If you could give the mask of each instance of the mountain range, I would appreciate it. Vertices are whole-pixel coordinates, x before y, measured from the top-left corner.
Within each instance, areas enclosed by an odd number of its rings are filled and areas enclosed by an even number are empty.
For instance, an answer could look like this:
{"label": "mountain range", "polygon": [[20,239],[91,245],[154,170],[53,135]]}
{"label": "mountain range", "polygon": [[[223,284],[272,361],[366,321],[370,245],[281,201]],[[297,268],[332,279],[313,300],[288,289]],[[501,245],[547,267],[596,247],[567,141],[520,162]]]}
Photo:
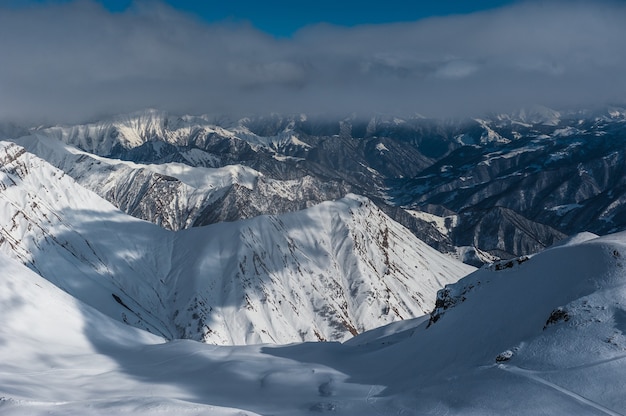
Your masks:
{"label": "mountain range", "polygon": [[426,313],[432,308],[437,290],[462,276],[472,269],[432,249],[383,213],[368,199],[351,194],[334,202],[325,202],[298,212],[276,216],[261,216],[232,223],[224,223],[173,232],[125,214],[57,169],[13,143],[3,142],[0,151],[3,172],[1,210],[6,222],[1,229],[0,249],[69,293],[113,318],[171,339],[186,338],[215,344],[286,343],[297,341],[341,340],[377,326]]}
{"label": "mountain range", "polygon": [[306,414],[324,412],[343,414],[623,414],[626,410],[620,373],[625,350],[623,285],[626,231],[623,139],[626,135],[626,110],[618,106],[596,110],[559,111],[538,107],[509,114],[494,114],[475,119],[433,120],[420,117],[275,115],[240,119],[172,115],[153,109],[74,126],[0,126],[0,162],[0,260],[2,287],[0,307],[7,320],[0,330],[0,410],[4,414],[155,414]]}
{"label": "mountain range", "polygon": [[[277,115],[236,120],[171,115],[154,109],[82,125],[33,128],[13,141],[42,157],[129,214],[175,230],[269,214],[292,212],[351,193],[367,196],[386,213],[436,249],[478,266],[495,258],[507,259],[536,252],[568,236],[583,231],[604,234],[624,229],[622,141],[626,124],[626,111],[618,106],[596,111],[557,111],[539,107],[512,114],[462,120],[401,119],[387,116],[338,118]],[[219,169],[205,172],[206,180],[197,181],[192,168]]]}

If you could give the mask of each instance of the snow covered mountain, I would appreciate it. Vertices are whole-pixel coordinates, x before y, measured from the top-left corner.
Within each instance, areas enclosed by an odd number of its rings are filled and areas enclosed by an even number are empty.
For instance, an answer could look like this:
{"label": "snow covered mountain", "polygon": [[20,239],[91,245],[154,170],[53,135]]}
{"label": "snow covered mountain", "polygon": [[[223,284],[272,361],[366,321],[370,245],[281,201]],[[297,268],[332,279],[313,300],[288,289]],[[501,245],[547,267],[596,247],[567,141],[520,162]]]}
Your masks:
{"label": "snow covered mountain", "polygon": [[[449,153],[415,177],[402,179],[396,182],[397,187],[392,191],[395,203],[404,206],[424,209],[432,213],[449,212],[462,216],[452,238],[459,246],[472,245],[505,258],[507,253],[526,254],[537,251],[568,235],[586,231],[602,234],[623,230],[626,226],[624,219],[624,139],[626,135],[626,113],[623,109],[613,108],[603,112],[577,112],[561,113],[544,110],[541,116],[498,116],[483,122],[502,137],[508,138],[505,142],[480,143],[461,147]],[[492,227],[484,228],[484,217],[493,217],[491,224],[507,224],[509,232],[503,233]]]}
{"label": "snow covered mountain", "polygon": [[384,214],[365,198],[352,195],[334,202],[328,202],[291,214],[258,217],[247,220],[173,232],[124,214],[93,193],[83,188],[64,173],[12,143],[3,142],[0,148],[0,170],[2,174],[0,208],[2,215],[0,251],[18,260],[62,289],[113,318],[171,339],[188,338],[219,344],[234,344],[323,340],[342,340],[382,324],[421,315],[431,309],[436,291],[445,284],[456,280],[472,269],[430,248]]}
{"label": "snow covered mountain", "polygon": [[[342,200],[324,203],[300,212],[278,216],[265,216],[243,221],[187,230],[178,234],[172,266],[180,271],[169,276],[178,280],[171,287],[193,287],[193,303],[184,303],[180,309],[198,317],[198,326],[182,329],[186,337],[198,339],[198,332],[206,340],[217,339],[219,343],[285,342],[289,340],[342,340],[384,323],[422,315],[432,307],[431,295],[447,281],[455,281],[472,269],[456,262],[419,241],[407,230],[390,219],[365,198],[350,195]],[[190,282],[189,275],[199,276]],[[182,322],[192,321],[187,316]]]}
{"label": "snow covered mountain", "polygon": [[[433,161],[415,148],[414,143],[404,143],[386,139],[353,137],[351,132],[363,129],[349,120],[331,124],[324,119],[310,120],[304,116],[245,119],[236,122],[217,120],[223,127],[209,122],[206,117],[173,117],[161,112],[151,110],[78,126],[60,126],[33,130],[37,138],[18,139],[19,144],[63,170],[128,213],[173,229],[252,217],[261,214],[276,214],[295,211],[325,200],[333,200],[350,192],[366,195],[423,239],[445,251],[454,252],[453,248],[431,223],[407,216],[384,203],[385,177],[413,175]],[[192,190],[196,197],[188,200],[189,190],[177,190],[179,184],[163,181],[173,177],[185,181],[168,169],[168,178],[156,177],[152,174],[111,173],[111,166],[98,166],[88,158],[95,155],[108,158],[98,160],[102,163],[113,158],[132,161],[147,168],[157,164],[183,163],[195,167],[219,167],[242,165],[260,172],[258,186],[240,186],[236,183],[224,190],[221,197],[211,198],[205,190]],[[45,137],[56,140],[72,146],[54,146]],[[118,170],[120,163],[116,161],[112,163]],[[75,157],[82,150],[83,158]]]}
{"label": "snow covered mountain", "polygon": [[[465,124],[376,118],[362,125],[355,118],[325,125],[302,118],[249,119],[218,128],[203,119],[158,117],[141,123],[137,138],[118,127],[98,131],[95,126],[33,131],[14,142],[0,142],[0,306],[5,322],[0,328],[0,414],[44,414],[255,414],[300,415],[323,412],[351,414],[586,414],[626,414],[623,374],[626,369],[626,232],[599,237],[590,233],[574,234],[579,227],[613,231],[622,228],[622,142],[626,116],[618,108],[601,115],[534,110],[511,115],[498,115]],[[538,250],[567,235],[572,237],[538,254],[497,261],[457,280],[474,269],[433,250],[385,213],[386,211],[448,250],[456,244],[463,256],[487,259]],[[318,186],[328,180],[341,195],[357,186],[374,199],[351,194],[329,202]],[[177,232],[128,215],[85,187],[93,189],[129,211],[136,206],[148,218]],[[211,145],[202,149],[185,141],[200,123]],[[421,154],[420,167],[407,163],[410,148]],[[87,137],[110,140],[102,149]],[[306,195],[305,177],[317,193]],[[104,157],[85,152],[90,151],[111,151]],[[279,215],[256,215],[274,208]],[[280,202],[259,205],[264,198]]]}
{"label": "snow covered mountain", "polygon": [[[467,262],[479,264],[490,258],[510,258],[537,252],[571,234],[587,230],[601,234],[625,229],[622,142],[626,134],[626,110],[616,106],[599,111],[559,111],[538,107],[509,114],[495,114],[472,120],[401,119],[387,116],[334,118],[316,118],[303,115],[259,117],[235,120],[187,116],[179,117],[151,110],[82,125],[30,129],[31,136],[14,141],[61,169],[127,213],[174,230],[268,214],[294,212],[326,200],[334,200],[350,192],[367,196],[392,218],[411,230],[417,237],[443,252],[454,253]],[[436,225],[447,217],[453,219],[445,229]],[[217,179],[197,182],[203,176]],[[203,168],[218,168],[211,172]]]}
{"label": "snow covered mountain", "polygon": [[[155,225],[129,217],[95,194],[83,188],[64,173],[12,143],[0,142],[0,210],[2,221],[0,225],[0,251],[24,264],[60,288],[108,315],[163,335],[169,335],[167,324],[159,319],[166,314],[167,308],[160,298],[160,282],[169,269],[170,236],[167,231]],[[130,314],[127,307],[132,308],[134,312]],[[123,299],[124,306],[117,299]],[[146,257],[146,252],[154,254]]]}
{"label": "snow covered mountain", "polygon": [[623,375],[626,370],[626,278],[625,271],[626,233],[597,238],[588,233],[531,257],[502,262],[478,271],[439,292],[434,313],[411,321],[398,322],[360,335],[345,343],[306,343],[281,346],[212,346],[190,341],[169,341],[120,324],[74,299],[17,262],[0,254],[2,291],[0,295],[0,306],[6,319],[0,330],[0,411],[8,416],[50,414],[80,415],[177,413],[230,415],[243,414],[307,415],[322,412],[344,415],[408,414],[492,415],[563,414],[617,415],[626,413]]}
{"label": "snow covered mountain", "polygon": [[244,165],[230,165],[219,168],[195,167],[180,163],[143,164],[101,157],[82,151],[40,134],[34,134],[13,141],[62,170],[83,186],[91,190],[132,216],[150,221],[170,230],[177,230],[219,222],[250,218],[264,214],[278,214],[300,210],[324,201],[338,199],[349,192],[349,187],[333,182],[325,182],[308,175],[294,180],[279,180],[270,178]]}

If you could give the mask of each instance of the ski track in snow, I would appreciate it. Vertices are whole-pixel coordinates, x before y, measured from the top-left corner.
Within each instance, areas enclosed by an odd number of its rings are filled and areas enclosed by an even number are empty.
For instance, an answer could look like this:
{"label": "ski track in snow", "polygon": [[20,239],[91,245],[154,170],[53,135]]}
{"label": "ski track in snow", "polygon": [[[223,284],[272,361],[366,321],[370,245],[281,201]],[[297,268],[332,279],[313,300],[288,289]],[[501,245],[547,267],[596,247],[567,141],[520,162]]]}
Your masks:
{"label": "ski track in snow", "polygon": [[537,374],[542,373],[542,374],[549,373],[564,372],[577,370],[595,367],[604,364],[621,360],[626,359],[626,355],[622,355],[620,356],[614,357],[589,363],[584,364],[577,366],[560,369],[547,370],[543,371],[538,371],[523,369],[524,371],[533,372]]}
{"label": "ski track in snow", "polygon": [[[577,393],[546,380],[538,375],[544,372],[524,369],[516,366],[500,364],[496,367],[507,372],[521,376],[551,388],[577,401],[595,409],[607,415],[614,416],[624,416],[624,415],[606,407]],[[577,367],[575,368],[586,368],[601,364],[605,362],[615,361],[616,359],[613,359],[609,360],[604,360],[603,362]],[[625,357],[619,357],[617,359],[621,359]]]}
{"label": "ski track in snow", "polygon": [[377,409],[375,405],[377,401],[376,397],[372,397],[377,393],[373,390],[375,390],[376,386],[371,386],[365,399],[366,404],[378,415],[383,415],[386,413],[383,413]]}

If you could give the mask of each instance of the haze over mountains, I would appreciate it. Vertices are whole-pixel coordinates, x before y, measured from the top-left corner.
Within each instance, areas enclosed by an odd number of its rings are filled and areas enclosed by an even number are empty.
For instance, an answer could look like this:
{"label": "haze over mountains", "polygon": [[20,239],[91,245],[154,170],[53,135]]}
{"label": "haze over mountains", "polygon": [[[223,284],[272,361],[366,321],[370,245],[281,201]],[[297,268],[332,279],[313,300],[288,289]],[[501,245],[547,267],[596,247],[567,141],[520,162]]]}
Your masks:
{"label": "haze over mountains", "polygon": [[595,110],[558,111],[541,107],[471,119],[436,119],[354,115],[338,118],[278,114],[232,120],[148,110],[78,125],[36,126],[3,125],[0,147],[0,265],[3,290],[0,305],[8,323],[0,328],[0,411],[7,414],[85,414],[174,412],[181,414],[307,414],[325,412],[340,414],[553,414],[558,413],[619,414],[626,411],[621,368],[626,354],[623,258],[626,254],[624,186],[626,110],[617,106]]}

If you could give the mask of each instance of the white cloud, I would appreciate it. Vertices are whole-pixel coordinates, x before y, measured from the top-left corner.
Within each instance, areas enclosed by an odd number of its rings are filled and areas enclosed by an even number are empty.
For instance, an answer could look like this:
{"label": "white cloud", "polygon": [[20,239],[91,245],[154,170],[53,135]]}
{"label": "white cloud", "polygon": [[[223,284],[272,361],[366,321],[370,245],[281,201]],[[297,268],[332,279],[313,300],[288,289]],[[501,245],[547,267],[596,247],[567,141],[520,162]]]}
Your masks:
{"label": "white cloud", "polygon": [[435,73],[436,76],[446,79],[460,79],[465,78],[476,72],[478,70],[478,66],[466,61],[462,60],[452,60],[445,63],[440,67],[439,67]]}
{"label": "white cloud", "polygon": [[157,3],[142,3],[127,12],[111,14],[92,2],[83,2],[0,10],[0,117],[69,122],[148,107],[195,113],[340,112],[371,111],[392,113],[418,113],[437,116],[457,115],[491,110],[502,111],[530,104],[553,106],[601,104],[608,101],[623,101],[626,96],[626,57],[622,49],[626,35],[626,7],[623,2],[581,1],[529,2],[488,12],[398,24],[359,26],[352,29],[319,24],[302,30],[291,39],[276,39],[244,24],[207,24]]}

